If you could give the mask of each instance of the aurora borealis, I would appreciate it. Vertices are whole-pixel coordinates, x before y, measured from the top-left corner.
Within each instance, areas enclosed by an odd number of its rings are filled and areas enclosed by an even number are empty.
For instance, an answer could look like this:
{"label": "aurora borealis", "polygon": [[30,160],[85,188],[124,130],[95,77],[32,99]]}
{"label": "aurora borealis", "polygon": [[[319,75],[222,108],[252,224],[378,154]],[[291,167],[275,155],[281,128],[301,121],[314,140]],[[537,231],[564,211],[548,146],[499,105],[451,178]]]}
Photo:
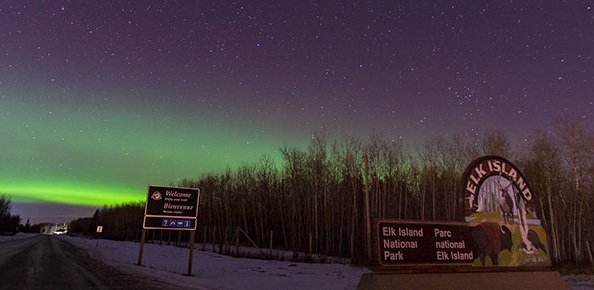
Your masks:
{"label": "aurora borealis", "polygon": [[[263,153],[273,157],[281,145],[246,126],[246,134],[221,121],[210,123],[207,118],[186,122],[178,111],[173,117],[165,116],[156,117],[158,113],[142,112],[142,108],[124,108],[120,111],[116,108],[98,112],[84,107],[62,107],[24,103],[9,103],[10,99],[4,99],[2,105],[12,108],[3,121],[9,127],[3,147],[11,149],[12,154],[3,158],[4,164],[15,164],[4,167],[0,179],[2,192],[10,193],[17,208],[19,203],[61,203],[94,207],[128,201],[143,200],[147,184],[172,184],[183,178],[197,178],[201,173],[223,170],[243,162],[249,163],[257,161]],[[292,142],[292,137],[288,135],[285,142]],[[127,110],[136,112],[131,116]]]}
{"label": "aurora borealis", "polygon": [[311,134],[323,128],[332,139],[347,135],[365,138],[373,132],[414,144],[438,135],[448,136],[457,133],[475,138],[491,127],[505,131],[516,143],[526,141],[535,130],[550,130],[555,118],[570,115],[592,120],[594,113],[594,1],[527,3],[520,1],[475,1],[464,3],[453,1],[289,1],[28,1],[6,0],[0,6],[0,193],[9,194],[21,218],[47,218],[42,205],[77,205],[91,208],[120,202],[142,200],[149,184],[164,185],[256,161],[264,154],[279,162],[281,146],[307,146]]}

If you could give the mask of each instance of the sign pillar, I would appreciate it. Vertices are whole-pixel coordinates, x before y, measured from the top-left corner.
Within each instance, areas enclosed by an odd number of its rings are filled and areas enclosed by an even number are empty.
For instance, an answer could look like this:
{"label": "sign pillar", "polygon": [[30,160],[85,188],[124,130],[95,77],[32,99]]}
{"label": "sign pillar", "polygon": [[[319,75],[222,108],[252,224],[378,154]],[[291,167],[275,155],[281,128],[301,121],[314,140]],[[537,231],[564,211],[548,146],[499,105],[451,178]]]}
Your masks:
{"label": "sign pillar", "polygon": [[195,232],[197,231],[193,230],[195,231],[191,231],[190,235],[189,250],[189,260],[188,265],[187,276],[192,276],[192,270],[193,254],[194,250]]}
{"label": "sign pillar", "polygon": [[144,249],[145,234],[146,230],[144,229],[142,229],[141,238],[139,253],[137,264],[138,265],[142,265],[143,247]]}
{"label": "sign pillar", "polygon": [[98,247],[98,246],[100,235],[101,234],[103,230],[103,226],[98,225],[96,229],[97,235],[96,247]]}

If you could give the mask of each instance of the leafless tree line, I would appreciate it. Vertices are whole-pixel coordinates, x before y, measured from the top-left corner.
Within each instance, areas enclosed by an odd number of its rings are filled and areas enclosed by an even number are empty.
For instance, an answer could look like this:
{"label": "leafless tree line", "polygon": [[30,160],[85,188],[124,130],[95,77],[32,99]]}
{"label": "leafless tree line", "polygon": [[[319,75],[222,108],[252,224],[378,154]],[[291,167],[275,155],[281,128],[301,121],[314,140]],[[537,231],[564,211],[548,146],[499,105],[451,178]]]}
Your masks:
{"label": "leafless tree line", "polygon": [[11,201],[10,197],[6,194],[0,194],[0,234],[14,234],[18,229],[21,220],[19,215],[15,215],[11,213]]}
{"label": "leafless tree line", "polygon": [[[275,164],[270,156],[263,156],[258,163],[242,165],[235,170],[205,174],[195,180],[185,179],[178,186],[201,188],[201,196],[198,221],[199,232],[197,240],[223,244],[231,242],[239,229],[255,244],[267,247],[271,242],[275,248],[334,256],[350,257],[353,262],[365,262],[369,249],[367,221],[376,218],[453,221],[457,216],[457,194],[462,190],[461,177],[467,165],[475,158],[485,155],[499,155],[515,163],[523,172],[536,196],[541,220],[549,235],[552,260],[559,265],[594,265],[593,251],[594,243],[594,134],[588,131],[583,119],[568,119],[559,121],[554,132],[536,133],[518,149],[513,149],[505,132],[496,130],[487,131],[481,139],[458,135],[432,138],[419,148],[413,148],[401,141],[374,135],[367,141],[352,137],[329,141],[323,131],[314,134],[307,149],[288,146],[281,148],[282,164]],[[118,221],[127,212],[133,212],[140,221],[133,223],[135,230],[118,230],[127,238],[133,236],[137,240],[143,211],[136,209],[117,210],[118,206],[99,209],[93,219],[110,219],[108,212],[119,213]],[[153,238],[164,235],[153,233]]]}

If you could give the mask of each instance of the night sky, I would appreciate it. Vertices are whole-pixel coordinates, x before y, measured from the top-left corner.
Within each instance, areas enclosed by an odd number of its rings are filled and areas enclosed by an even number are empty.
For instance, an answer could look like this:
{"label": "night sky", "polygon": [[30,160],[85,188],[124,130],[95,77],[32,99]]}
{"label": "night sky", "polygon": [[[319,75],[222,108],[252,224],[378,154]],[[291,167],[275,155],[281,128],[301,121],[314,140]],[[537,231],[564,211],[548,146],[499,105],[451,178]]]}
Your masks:
{"label": "night sky", "polygon": [[330,139],[340,139],[346,135],[364,138],[373,133],[414,144],[433,137],[457,134],[477,138],[487,129],[501,129],[516,143],[526,142],[536,130],[552,130],[555,119],[568,115],[584,118],[590,129],[594,129],[594,1],[157,1],[40,1],[4,0],[0,2],[0,191],[12,196],[13,212],[34,222],[92,214],[94,209],[103,205],[144,199],[148,184],[164,185],[256,161],[264,154],[280,162],[279,148],[286,145],[306,148],[313,133],[324,129]]}

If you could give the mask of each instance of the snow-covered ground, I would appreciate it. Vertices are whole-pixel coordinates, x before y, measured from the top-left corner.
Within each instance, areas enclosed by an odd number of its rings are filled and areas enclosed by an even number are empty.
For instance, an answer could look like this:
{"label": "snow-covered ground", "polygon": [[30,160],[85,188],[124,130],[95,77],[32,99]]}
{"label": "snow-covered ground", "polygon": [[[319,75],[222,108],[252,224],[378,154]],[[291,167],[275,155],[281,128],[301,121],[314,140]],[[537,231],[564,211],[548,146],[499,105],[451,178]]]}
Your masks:
{"label": "snow-covered ground", "polygon": [[202,251],[202,245],[198,243],[195,247],[192,266],[192,276],[186,276],[188,268],[189,250],[185,248],[146,243],[143,250],[142,266],[136,265],[139,253],[139,243],[104,240],[94,240],[70,237],[61,237],[87,250],[95,257],[109,264],[126,271],[137,272],[156,277],[171,284],[196,289],[340,289],[355,289],[362,274],[370,271],[364,267],[357,267],[345,264],[322,264],[300,263],[284,261],[237,258],[221,255],[212,252],[209,246],[206,251]]}
{"label": "snow-covered ground", "polygon": [[594,276],[592,275],[566,275],[568,276],[563,276],[568,286],[573,290],[590,290],[594,289]]}
{"label": "snow-covered ground", "polygon": [[[59,236],[89,251],[92,256],[123,271],[156,277],[170,284],[181,288],[202,289],[355,289],[362,274],[369,272],[368,268],[352,266],[344,264],[320,264],[300,263],[288,261],[264,260],[229,257],[213,253],[208,246],[206,251],[202,251],[202,245],[197,244],[194,253],[192,267],[192,276],[186,276],[189,258],[189,250],[184,248],[146,243],[141,266],[136,265],[139,253],[139,243],[102,240],[95,240],[65,236]],[[594,290],[594,276],[584,275],[569,275],[563,277],[572,290]],[[24,233],[13,237],[0,237],[0,241],[28,237]],[[0,258],[2,255],[2,248],[0,245]]]}

